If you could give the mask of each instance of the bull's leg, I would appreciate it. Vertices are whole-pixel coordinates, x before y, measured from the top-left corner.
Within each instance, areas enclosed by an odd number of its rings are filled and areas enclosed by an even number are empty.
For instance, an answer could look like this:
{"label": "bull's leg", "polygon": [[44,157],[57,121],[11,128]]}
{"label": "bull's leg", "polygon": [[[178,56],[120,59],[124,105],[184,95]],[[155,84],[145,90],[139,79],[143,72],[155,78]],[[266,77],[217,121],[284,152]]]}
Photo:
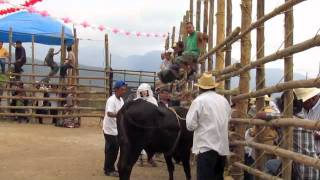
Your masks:
{"label": "bull's leg", "polygon": [[174,173],[174,165],[172,161],[172,156],[166,156],[165,154],[164,158],[165,157],[166,162],[169,175],[169,180],[174,180],[173,171]]}
{"label": "bull's leg", "polygon": [[186,177],[187,180],[191,180],[191,173],[190,162],[190,158],[191,152],[189,151],[187,152],[183,152],[182,155],[182,161],[184,170]]}
{"label": "bull's leg", "polygon": [[119,180],[130,180],[130,174],[132,167],[130,167],[131,165],[129,164],[130,160],[131,159],[129,159],[131,155],[129,146],[124,144],[121,144],[120,147],[120,155],[119,159],[118,164]]}

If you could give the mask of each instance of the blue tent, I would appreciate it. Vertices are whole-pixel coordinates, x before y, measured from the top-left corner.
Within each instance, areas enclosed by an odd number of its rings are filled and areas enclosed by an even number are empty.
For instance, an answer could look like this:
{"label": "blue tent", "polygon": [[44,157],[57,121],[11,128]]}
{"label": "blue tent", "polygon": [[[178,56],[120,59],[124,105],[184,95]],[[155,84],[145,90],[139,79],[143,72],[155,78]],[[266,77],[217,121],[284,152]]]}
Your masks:
{"label": "blue tent", "polygon": [[[61,45],[61,33],[63,24],[56,20],[50,17],[44,17],[40,15],[35,13],[24,12],[20,12],[5,17],[0,20],[0,40],[5,42],[9,42],[9,35],[10,27],[12,27],[13,33],[13,42],[17,41],[28,42],[32,42],[32,35],[34,35],[36,44],[37,43],[48,45]],[[66,43],[69,45],[73,44],[73,36],[72,32],[70,28],[65,27],[65,35]]]}

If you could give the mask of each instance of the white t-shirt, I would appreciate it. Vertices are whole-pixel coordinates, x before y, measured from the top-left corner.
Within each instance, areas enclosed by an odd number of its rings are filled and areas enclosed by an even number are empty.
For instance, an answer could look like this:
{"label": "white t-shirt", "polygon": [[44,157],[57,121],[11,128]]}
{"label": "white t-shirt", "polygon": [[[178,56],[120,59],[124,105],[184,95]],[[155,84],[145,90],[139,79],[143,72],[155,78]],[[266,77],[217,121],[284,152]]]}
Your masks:
{"label": "white t-shirt", "polygon": [[194,131],[193,144],[192,152],[195,154],[203,153],[212,150],[218,152],[220,156],[225,156],[230,154],[229,149],[228,130],[228,126],[231,116],[231,108],[227,100],[223,96],[219,95],[212,91],[208,91],[198,96],[192,103],[186,117],[186,123],[188,131]]}
{"label": "white t-shirt", "polygon": [[122,98],[118,99],[115,95],[112,95],[107,101],[105,111],[105,116],[103,122],[103,130],[105,134],[111,135],[115,136],[118,135],[117,127],[116,118],[113,118],[108,116],[108,112],[115,113],[116,113],[121,109],[124,104],[124,102]]}

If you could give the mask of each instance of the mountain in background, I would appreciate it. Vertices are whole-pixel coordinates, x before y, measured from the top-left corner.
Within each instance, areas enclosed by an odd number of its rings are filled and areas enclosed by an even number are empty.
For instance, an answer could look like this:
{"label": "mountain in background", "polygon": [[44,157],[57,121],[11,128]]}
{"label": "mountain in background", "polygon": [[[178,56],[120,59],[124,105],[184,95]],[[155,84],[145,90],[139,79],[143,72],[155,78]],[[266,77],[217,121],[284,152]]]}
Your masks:
{"label": "mountain in background", "polygon": [[[113,69],[129,70],[144,71],[151,71],[155,72],[159,71],[159,69],[161,62],[160,55],[161,51],[152,51],[142,55],[138,55],[123,57],[117,55],[113,55],[111,64]],[[269,86],[277,84],[280,82],[283,82],[283,70],[281,69],[271,68],[273,69],[266,69],[266,86]],[[80,77],[103,77],[104,73],[100,72],[80,71]],[[94,85],[103,86],[104,82],[103,80],[81,80],[80,83],[90,85]],[[251,78],[250,83],[250,89],[253,90],[255,89],[255,70],[251,70],[250,75]],[[49,67],[36,67],[36,73],[46,75],[49,71]],[[298,73],[294,73],[294,79],[297,80],[305,79],[305,76]],[[235,77],[236,78],[232,78],[232,87],[237,87],[239,78]],[[93,69],[104,70],[100,67],[96,67],[80,65],[80,67]],[[138,77],[128,76],[127,75],[126,80],[134,81],[138,81]],[[124,75],[114,75],[114,79],[124,79]],[[31,72],[31,66],[24,66],[25,72]],[[143,78],[142,81],[153,81],[153,78]],[[44,63],[41,61],[36,61],[37,64]],[[233,63],[238,61],[233,59]],[[85,54],[84,56],[79,58],[85,58]],[[28,61],[30,62],[30,58]]]}

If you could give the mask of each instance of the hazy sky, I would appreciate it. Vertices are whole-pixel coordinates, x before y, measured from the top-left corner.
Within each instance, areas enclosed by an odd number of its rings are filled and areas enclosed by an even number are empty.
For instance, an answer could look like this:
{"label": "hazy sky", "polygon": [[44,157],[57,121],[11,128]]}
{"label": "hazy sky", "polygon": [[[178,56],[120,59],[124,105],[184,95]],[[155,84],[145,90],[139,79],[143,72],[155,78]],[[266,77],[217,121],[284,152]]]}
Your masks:
{"label": "hazy sky", "polygon": [[[62,17],[68,16],[75,20],[80,21],[86,20],[91,23],[114,27],[131,31],[154,32],[166,32],[171,31],[173,25],[179,27],[180,22],[185,11],[189,6],[189,0],[89,0],[45,0],[34,7],[40,10],[46,10],[51,14],[55,16]],[[295,7],[294,11],[295,17],[294,42],[298,43],[314,36],[320,27],[319,14],[320,0],[308,0]],[[125,56],[137,54],[143,54],[149,51],[158,50],[162,50],[164,45],[164,40],[161,38],[146,38],[126,37],[122,35],[118,35],[110,34],[110,43],[112,53],[119,55]],[[294,57],[295,71],[305,74],[308,71],[309,77],[313,77],[317,75],[319,70],[320,54],[319,47],[299,54]],[[266,30],[266,55],[276,51],[283,42],[283,22],[284,16],[280,15],[265,24]],[[96,40],[103,40],[104,34],[100,32],[82,28],[78,28],[80,38],[88,38]],[[97,48],[100,57],[103,53],[103,41],[81,41],[81,48],[88,49]],[[240,17],[241,19],[240,4],[241,0],[233,0],[233,27],[240,26]],[[282,4],[285,0],[268,0],[266,3],[266,14],[276,7]],[[239,59],[240,53],[239,42],[233,45],[233,58]],[[252,60],[255,60],[255,30],[252,34]],[[275,63],[271,63],[266,67],[283,67],[283,61],[279,61]],[[255,14],[256,0],[253,0],[253,20],[255,20]],[[12,2],[21,3],[23,0],[12,0]],[[86,61],[82,63],[88,64]]]}

